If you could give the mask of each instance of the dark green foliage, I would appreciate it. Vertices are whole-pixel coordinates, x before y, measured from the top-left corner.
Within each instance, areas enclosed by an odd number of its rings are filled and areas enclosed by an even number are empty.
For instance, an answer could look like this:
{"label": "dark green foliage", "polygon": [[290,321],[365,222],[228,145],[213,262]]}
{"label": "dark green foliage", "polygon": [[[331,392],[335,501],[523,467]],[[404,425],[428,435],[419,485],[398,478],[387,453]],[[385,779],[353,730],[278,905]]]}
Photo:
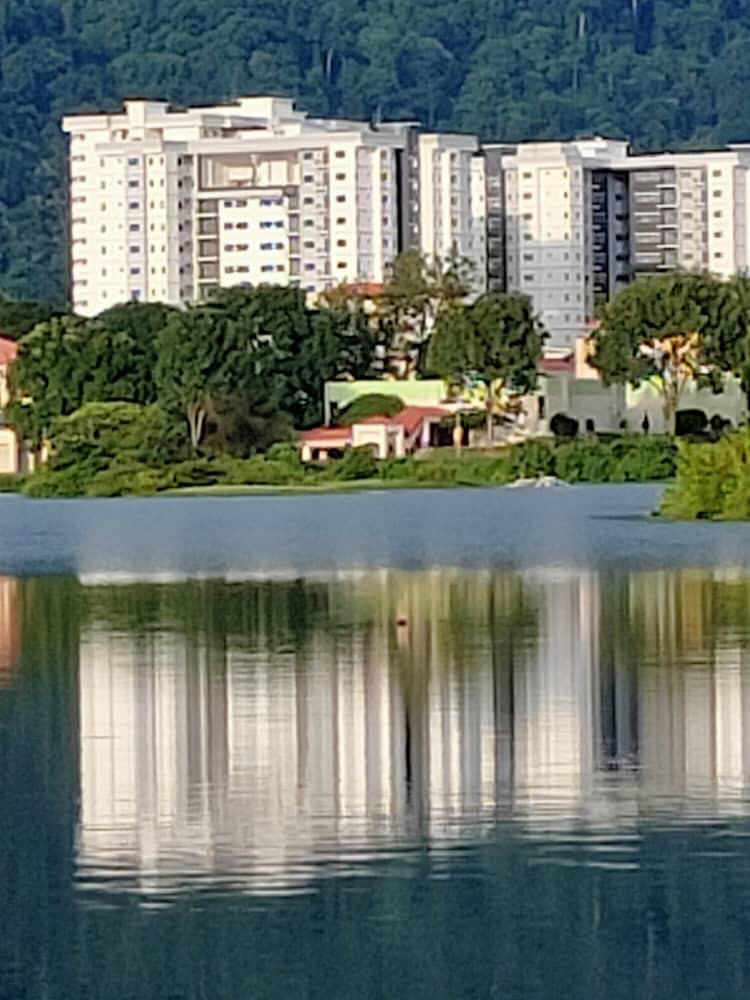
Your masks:
{"label": "dark green foliage", "polygon": [[333,478],[344,481],[352,481],[373,478],[378,474],[379,465],[371,449],[367,446],[349,449],[341,459],[329,467]]}
{"label": "dark green foliage", "polygon": [[676,419],[675,432],[677,436],[695,436],[704,434],[708,426],[708,419],[704,411],[695,409],[685,409],[677,412]]}
{"label": "dark green foliage", "polygon": [[404,403],[399,397],[386,394],[370,393],[358,397],[337,417],[337,423],[342,426],[349,426],[373,416],[384,416],[388,417],[395,416],[404,409]]}
{"label": "dark green foliage", "polygon": [[44,303],[35,302],[13,301],[0,296],[0,335],[16,340],[30,332],[37,323],[44,322],[56,316],[64,314],[66,310]]}
{"label": "dark green foliage", "polygon": [[155,380],[157,322],[174,311],[162,306],[125,306],[91,321],[72,315],[56,317],[37,325],[19,341],[19,357],[12,369],[10,381],[16,398],[6,409],[6,420],[17,428],[23,437],[37,445],[49,434],[56,419],[71,414],[86,403],[120,401],[148,404],[156,400]]}
{"label": "dark green foliage", "polygon": [[0,474],[0,493],[17,493],[22,491],[26,477],[22,474]]}
{"label": "dark green foliage", "polygon": [[561,413],[557,413],[552,418],[550,422],[550,430],[556,439],[572,439],[577,436],[579,428],[579,422],[565,414]]}
{"label": "dark green foliage", "polygon": [[166,465],[180,457],[181,440],[173,425],[165,412],[155,405],[144,407],[131,403],[88,403],[70,415],[59,419],[54,428],[54,446],[49,462],[49,471],[56,472],[72,469],[81,470],[88,476],[108,468],[114,463],[124,466],[140,463],[154,465]]}
{"label": "dark green foliage", "polygon": [[321,5],[285,0],[271,8],[253,0],[242,6],[222,0],[210,5],[103,2],[99,0],[31,0],[6,4],[0,23],[0,105],[0,289],[21,296],[61,302],[64,295],[64,211],[60,181],[64,173],[64,144],[57,123],[64,112],[118,107],[124,94],[138,94],[183,103],[222,100],[244,93],[269,91],[294,96],[312,113],[419,119],[429,126],[449,126],[504,140],[559,137],[596,131],[630,136],[638,148],[713,144],[750,138],[750,108],[745,98],[749,78],[750,10],[743,1],[669,0],[588,4],[528,0],[489,4],[477,1],[383,4],[381,0],[335,0]]}

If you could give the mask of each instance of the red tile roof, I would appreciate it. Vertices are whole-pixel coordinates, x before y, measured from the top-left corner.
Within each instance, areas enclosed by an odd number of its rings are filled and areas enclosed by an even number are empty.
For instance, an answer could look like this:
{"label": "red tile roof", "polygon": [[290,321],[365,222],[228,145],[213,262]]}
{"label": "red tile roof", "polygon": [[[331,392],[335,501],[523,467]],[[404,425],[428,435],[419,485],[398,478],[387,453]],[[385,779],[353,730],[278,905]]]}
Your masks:
{"label": "red tile roof", "polygon": [[16,342],[0,334],[0,365],[7,366],[13,364],[17,357],[18,353],[18,348]]}
{"label": "red tile roof", "polygon": [[318,441],[330,444],[334,442],[340,443],[344,445],[350,442],[351,438],[351,429],[348,427],[318,427],[303,432],[300,436],[300,440],[306,443],[311,444]]}
{"label": "red tile roof", "polygon": [[431,418],[440,418],[449,415],[450,411],[446,408],[435,406],[408,406],[392,417],[384,415],[375,415],[365,418],[357,423],[372,424],[384,424],[389,426],[404,427],[407,434],[411,435],[421,426],[424,420]]}

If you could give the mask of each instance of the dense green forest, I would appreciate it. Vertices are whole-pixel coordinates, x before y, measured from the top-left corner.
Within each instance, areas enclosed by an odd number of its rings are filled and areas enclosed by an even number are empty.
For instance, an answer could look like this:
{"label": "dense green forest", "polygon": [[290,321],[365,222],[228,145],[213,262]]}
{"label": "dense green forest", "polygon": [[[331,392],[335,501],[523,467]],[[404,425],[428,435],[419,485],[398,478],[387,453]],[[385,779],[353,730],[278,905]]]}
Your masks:
{"label": "dense green forest", "polygon": [[477,131],[487,138],[512,140],[596,131],[630,137],[638,148],[713,144],[750,138],[750,105],[745,98],[750,76],[750,0],[325,0],[129,0],[0,0],[0,291],[15,295],[59,301],[65,290],[63,171],[65,146],[57,124],[65,112],[118,107],[124,95],[163,97],[176,103],[205,102],[263,90],[297,97],[300,106],[315,113],[418,118],[429,125]]}

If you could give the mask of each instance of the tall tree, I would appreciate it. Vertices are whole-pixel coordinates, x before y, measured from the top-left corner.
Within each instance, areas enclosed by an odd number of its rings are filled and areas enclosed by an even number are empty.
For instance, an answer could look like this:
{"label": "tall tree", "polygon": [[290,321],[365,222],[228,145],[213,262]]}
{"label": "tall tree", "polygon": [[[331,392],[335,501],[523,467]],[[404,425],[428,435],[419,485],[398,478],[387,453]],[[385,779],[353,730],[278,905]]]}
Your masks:
{"label": "tall tree", "polygon": [[541,359],[545,331],[534,313],[530,298],[518,293],[510,294],[490,293],[478,298],[474,304],[450,309],[439,317],[429,343],[426,361],[427,369],[459,385],[478,380],[484,382],[487,404],[487,437],[491,441],[494,415],[499,400],[507,393],[522,394],[530,391],[536,386],[538,365]]}
{"label": "tall tree", "polygon": [[251,334],[221,306],[203,305],[172,315],[159,335],[159,357],[156,373],[159,401],[170,412],[182,414],[187,422],[191,447],[196,452],[202,441],[209,413],[227,401],[244,393],[266,401],[274,391],[273,384],[260,385],[261,377],[268,369],[267,357],[272,348],[267,339]]}
{"label": "tall tree", "polygon": [[603,308],[599,325],[592,337],[594,349],[592,364],[599,369],[605,384],[628,383],[636,386],[643,382],[652,384],[661,397],[665,425],[669,433],[674,433],[677,411],[686,388],[691,382],[720,391],[723,372],[729,368],[729,344],[734,340],[737,329],[737,318],[729,307],[728,288],[718,279],[706,274],[692,273],[675,273],[667,275],[640,279],[625,288]]}
{"label": "tall tree", "polygon": [[10,387],[13,398],[6,410],[6,418],[24,437],[38,447],[49,432],[55,418],[68,415],[87,402],[153,402],[155,395],[153,385],[153,358],[150,372],[145,371],[145,364],[138,364],[138,342],[130,333],[102,320],[66,315],[38,324],[19,341],[19,355],[10,373]]}
{"label": "tall tree", "polygon": [[422,364],[429,334],[438,318],[461,303],[471,294],[474,278],[473,265],[454,251],[445,259],[438,257],[431,258],[416,249],[410,249],[396,256],[381,299],[383,321],[392,331],[392,348],[397,357],[419,368]]}

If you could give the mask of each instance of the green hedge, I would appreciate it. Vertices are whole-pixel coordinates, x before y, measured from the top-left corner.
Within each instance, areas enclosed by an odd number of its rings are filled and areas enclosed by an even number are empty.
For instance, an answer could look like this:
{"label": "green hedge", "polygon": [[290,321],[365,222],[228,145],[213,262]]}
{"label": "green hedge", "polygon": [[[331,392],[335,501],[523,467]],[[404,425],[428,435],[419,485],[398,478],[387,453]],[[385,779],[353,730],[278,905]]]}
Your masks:
{"label": "green hedge", "polygon": [[750,518],[750,431],[744,430],[726,436],[714,444],[680,442],[676,482],[666,491],[660,510],[665,515],[681,519],[715,519],[744,520]]}
{"label": "green hedge", "polygon": [[24,480],[23,489],[28,496],[105,496],[146,495],[172,489],[217,485],[242,485],[289,486],[379,480],[407,483],[455,486],[505,485],[519,479],[554,475],[571,483],[628,482],[663,480],[675,476],[676,444],[666,437],[626,436],[607,441],[592,439],[555,444],[551,441],[529,441],[498,452],[455,451],[449,448],[435,450],[422,457],[378,462],[368,448],[351,449],[340,459],[316,466],[303,464],[294,445],[275,445],[265,454],[248,459],[218,458],[197,458],[157,466],[147,451],[140,462],[138,449],[130,448],[114,457],[112,446],[92,445],[87,431],[78,463],[71,460],[69,451],[64,451],[65,465],[58,460]]}

